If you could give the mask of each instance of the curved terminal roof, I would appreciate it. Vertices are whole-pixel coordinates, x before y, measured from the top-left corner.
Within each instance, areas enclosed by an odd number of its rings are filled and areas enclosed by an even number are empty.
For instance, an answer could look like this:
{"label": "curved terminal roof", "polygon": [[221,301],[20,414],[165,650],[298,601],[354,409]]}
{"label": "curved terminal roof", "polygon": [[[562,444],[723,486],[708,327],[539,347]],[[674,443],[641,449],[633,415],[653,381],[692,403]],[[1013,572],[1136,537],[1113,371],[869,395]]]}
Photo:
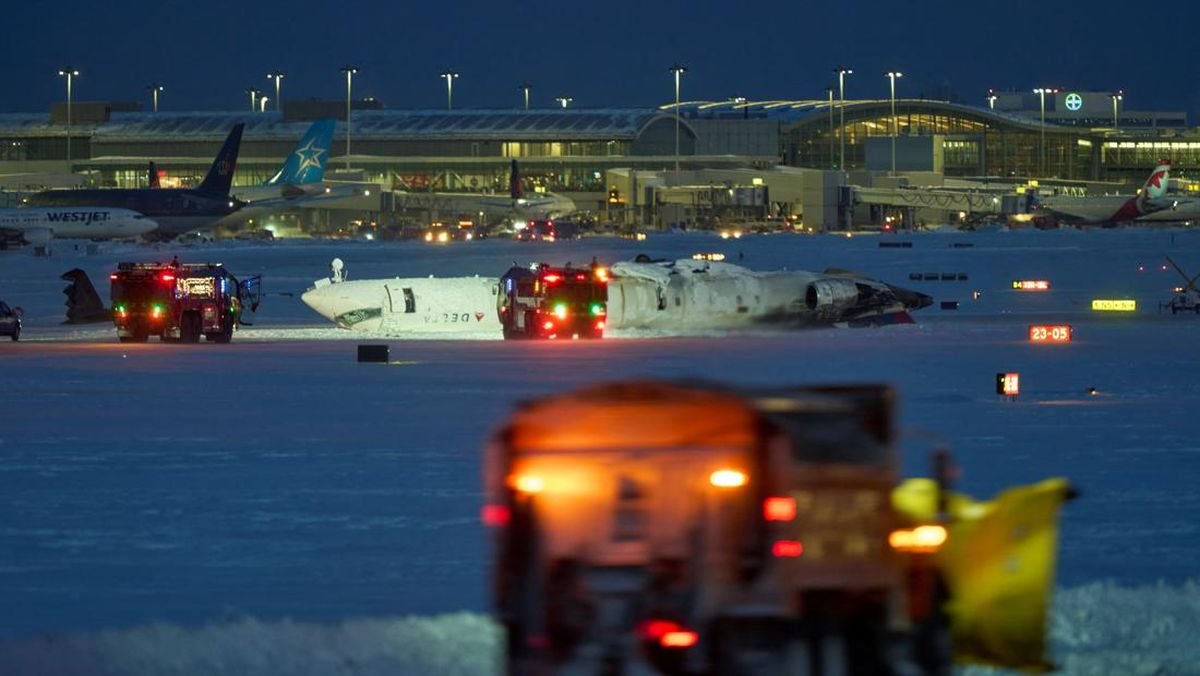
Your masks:
{"label": "curved terminal roof", "polygon": [[[774,119],[784,123],[803,123],[821,120],[832,110],[837,111],[841,105],[840,101],[826,99],[753,101],[736,99],[721,101],[693,101],[679,103],[680,115],[685,119],[729,116],[733,113],[745,113],[752,117]],[[982,121],[993,125],[1039,132],[1042,128],[1039,121],[1024,116],[946,101],[896,98],[895,103],[897,115],[912,112],[938,112]],[[845,100],[844,115],[852,119],[891,115],[891,100],[887,99]],[[1048,132],[1080,134],[1086,132],[1085,128],[1055,124],[1052,120],[1047,120],[1045,127]],[[665,112],[673,112],[676,104],[672,103],[659,107]]]}
{"label": "curved terminal roof", "polygon": [[[441,140],[456,139],[511,141],[552,139],[568,141],[633,140],[649,126],[659,120],[675,121],[674,113],[652,109],[580,109],[492,110],[355,110],[353,116],[353,133],[356,138],[367,139]],[[254,113],[247,112],[206,112],[112,113],[108,122],[72,125],[73,133],[117,140],[159,139],[166,137],[183,140],[223,138],[237,121],[246,123],[245,138],[255,140],[284,139],[293,140],[302,134],[312,121],[284,122],[276,112]],[[0,114],[0,134],[19,135],[48,135],[65,134],[65,125],[51,124],[46,114]],[[694,134],[685,119],[681,125]]]}

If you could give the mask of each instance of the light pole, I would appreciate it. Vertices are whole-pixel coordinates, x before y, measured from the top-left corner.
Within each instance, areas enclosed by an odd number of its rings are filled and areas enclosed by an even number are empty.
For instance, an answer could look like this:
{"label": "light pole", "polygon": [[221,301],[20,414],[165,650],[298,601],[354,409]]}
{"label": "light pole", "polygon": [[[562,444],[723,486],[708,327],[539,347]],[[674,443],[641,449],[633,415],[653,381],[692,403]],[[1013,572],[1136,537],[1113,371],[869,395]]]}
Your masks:
{"label": "light pole", "polygon": [[159,108],[159,93],[165,90],[163,86],[156,83],[152,83],[146,87],[152,94],[152,109],[154,113],[157,113]]}
{"label": "light pole", "polygon": [[679,142],[680,128],[680,90],[681,76],[688,71],[686,66],[679,64],[674,64],[667,71],[674,74],[675,96],[675,106],[674,110],[675,118],[675,171],[679,171],[680,167],[680,146]]}
{"label": "light pole", "polygon": [[357,67],[350,65],[345,65],[339,71],[346,74],[346,146],[345,159],[346,169],[349,170],[350,166],[351,134],[351,101],[352,81],[353,75],[357,73]]}
{"label": "light pole", "polygon": [[452,89],[453,81],[459,77],[458,73],[449,69],[439,75],[446,80],[447,86],[447,110],[452,110]]}
{"label": "light pole", "polygon": [[892,124],[891,153],[891,176],[895,176],[896,168],[896,138],[898,135],[898,119],[896,115],[895,104],[895,85],[896,79],[902,77],[904,73],[897,71],[889,71],[884,74],[889,78],[890,84],[890,93]]}
{"label": "light pole", "polygon": [[826,87],[828,97],[829,138],[830,163],[831,168],[835,168],[835,154],[834,145],[835,141],[834,114],[834,94],[835,88],[832,84]]}
{"label": "light pole", "polygon": [[839,161],[839,170],[845,172],[845,139],[844,112],[845,103],[844,88],[844,77],[849,74],[853,74],[853,70],[844,67],[840,65],[833,70],[838,75],[839,97],[839,129],[838,133],[840,142]]}
{"label": "light pole", "polygon": [[267,108],[267,105],[270,99],[270,97],[264,95],[259,98],[259,112],[265,112]]}
{"label": "light pole", "polygon": [[251,112],[258,112],[258,97],[261,92],[259,89],[249,88],[244,91],[250,95],[250,108]]}
{"label": "light pole", "polygon": [[1053,88],[1036,88],[1032,91],[1040,96],[1040,131],[1039,154],[1039,173],[1044,174],[1045,172],[1045,105],[1045,98],[1046,94],[1050,94],[1057,93],[1058,90]]}
{"label": "light pole", "polygon": [[559,103],[562,108],[566,109],[573,100],[573,98],[568,96],[559,96],[561,97],[556,97],[555,101]]}
{"label": "light pole", "polygon": [[281,71],[273,71],[266,74],[267,79],[274,80],[275,92],[276,111],[280,111],[282,102],[281,95],[281,80],[287,75]]}
{"label": "light pole", "polygon": [[80,72],[70,65],[59,70],[58,74],[66,78],[67,107],[66,126],[66,160],[71,161],[71,134],[72,112],[72,88],[73,78],[79,76]]}
{"label": "light pole", "polygon": [[530,100],[530,91],[532,86],[530,82],[526,81],[519,85],[518,89],[522,90],[524,94],[524,110],[529,110]]}
{"label": "light pole", "polygon": [[989,106],[989,110],[994,111],[995,109],[995,104],[998,97],[994,93],[994,89],[989,89],[988,94],[986,98]]}
{"label": "light pole", "polygon": [[1123,90],[1118,90],[1118,91],[1110,95],[1113,107],[1113,117],[1114,129],[1119,128],[1119,102],[1123,101]]}

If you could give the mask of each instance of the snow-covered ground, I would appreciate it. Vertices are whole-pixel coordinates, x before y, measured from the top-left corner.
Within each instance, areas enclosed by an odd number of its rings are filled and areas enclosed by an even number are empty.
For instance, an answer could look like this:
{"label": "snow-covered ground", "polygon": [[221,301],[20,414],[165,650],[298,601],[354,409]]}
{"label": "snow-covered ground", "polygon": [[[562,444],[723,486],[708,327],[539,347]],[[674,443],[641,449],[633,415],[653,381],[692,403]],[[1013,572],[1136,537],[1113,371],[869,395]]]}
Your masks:
{"label": "snow-covered ground", "polygon": [[[1200,408],[1200,364],[1194,356],[1200,318],[1158,313],[1179,279],[1162,255],[1200,273],[1200,232],[1115,230],[901,235],[913,248],[880,248],[880,236],[750,237],[735,241],[699,235],[662,235],[643,242],[603,239],[545,244],[486,241],[440,246],[354,242],[230,243],[180,249],[108,244],[92,255],[66,244],[50,259],[0,251],[0,298],[27,311],[23,341],[0,343],[0,608],[0,670],[60,673],[488,673],[499,635],[486,620],[487,535],[479,523],[481,443],[520,399],[607,379],[637,376],[698,377],[740,384],[888,382],[900,391],[907,473],[926,473],[930,447],[949,442],[962,469],[961,489],[983,498],[1008,485],[1061,474],[1079,486],[1081,498],[1065,507],[1053,635],[1056,655],[1070,673],[1200,673],[1200,570],[1200,442],[1192,415]],[[733,262],[759,270],[849,268],[959,304],[958,310],[922,309],[916,326],[679,337],[641,335],[594,342],[445,341],[372,337],[332,328],[300,302],[298,295],[340,255],[353,279],[427,275],[500,274],[514,261],[611,262],[640,254],[676,258],[716,250]],[[62,271],[81,266],[107,297],[107,275],[119,260],[168,260],[173,253],[190,262],[222,261],[236,274],[263,273],[266,296],[257,317],[227,345],[120,345],[108,326],[63,327]],[[1034,322],[1070,323],[1076,338],[1070,345],[1029,345],[1026,328]],[[1136,298],[1140,309],[1134,316],[1099,316],[1087,309],[1090,298]],[[992,381],[998,371],[1020,371],[1023,393],[1014,403],[998,399]],[[391,365],[355,363],[355,344],[386,341],[391,347]],[[1010,289],[1014,279],[1049,279],[1051,292],[1026,294]],[[912,281],[910,273],[967,273],[967,281]]]}

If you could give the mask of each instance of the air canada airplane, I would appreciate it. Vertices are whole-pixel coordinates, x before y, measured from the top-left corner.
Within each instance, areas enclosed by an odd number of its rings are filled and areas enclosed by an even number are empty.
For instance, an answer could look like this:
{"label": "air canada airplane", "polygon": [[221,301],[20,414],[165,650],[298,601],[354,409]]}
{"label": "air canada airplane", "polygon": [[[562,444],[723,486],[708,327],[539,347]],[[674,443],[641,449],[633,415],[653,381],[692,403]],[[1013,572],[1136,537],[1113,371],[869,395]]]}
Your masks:
{"label": "air canada airplane", "polygon": [[[735,330],[759,327],[793,327],[854,326],[913,323],[909,311],[929,306],[934,300],[925,294],[881,282],[850,271],[830,269],[822,273],[802,271],[757,272],[731,264],[686,259],[677,261],[633,261],[613,264],[607,286],[607,329],[645,331],[663,335],[713,330]],[[369,279],[346,281],[340,258],[334,260],[332,277],[317,281],[300,299],[312,309],[344,329],[383,333],[502,334],[498,314],[499,279],[491,277]]]}
{"label": "air canada airplane", "polygon": [[231,130],[202,183],[195,188],[163,188],[48,190],[34,194],[25,201],[29,207],[70,207],[79,210],[93,210],[97,208],[116,208],[139,212],[158,224],[157,234],[168,237],[192,230],[212,228],[222,218],[240,209],[243,203],[230,196],[230,188],[236,165],[244,124],[238,123]]}
{"label": "air canada airplane", "polygon": [[77,207],[37,207],[10,209],[0,209],[0,230],[17,232],[26,243],[35,246],[45,246],[53,239],[75,238],[82,239],[114,239],[134,237],[152,232],[158,227],[157,223],[141,214],[127,209],[90,206]]}
{"label": "air canada airplane", "polygon": [[1132,222],[1153,213],[1173,209],[1178,202],[1166,196],[1171,162],[1164,159],[1158,164],[1137,194],[1130,197],[1116,195],[1080,197],[1059,196],[1049,197],[1037,201],[1035,208],[1048,213],[1055,220],[1074,224],[1110,226]]}
{"label": "air canada airplane", "polygon": [[517,160],[511,162],[508,196],[497,194],[438,192],[415,192],[393,191],[397,208],[418,209],[436,211],[446,215],[452,214],[471,215],[483,212],[489,220],[507,218],[524,219],[552,219],[564,217],[577,211],[577,206],[570,198],[552,193],[543,193],[527,196],[523,190]]}

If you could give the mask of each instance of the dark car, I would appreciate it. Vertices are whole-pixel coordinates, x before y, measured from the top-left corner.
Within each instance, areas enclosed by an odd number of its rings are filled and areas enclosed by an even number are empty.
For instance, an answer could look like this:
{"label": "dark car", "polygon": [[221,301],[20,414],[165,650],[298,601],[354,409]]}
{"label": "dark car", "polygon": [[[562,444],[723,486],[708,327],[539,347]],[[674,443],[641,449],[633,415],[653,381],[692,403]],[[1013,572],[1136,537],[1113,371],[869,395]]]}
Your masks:
{"label": "dark car", "polygon": [[0,300],[0,336],[7,335],[14,341],[18,341],[20,336],[22,326],[21,322],[22,308],[13,308]]}

